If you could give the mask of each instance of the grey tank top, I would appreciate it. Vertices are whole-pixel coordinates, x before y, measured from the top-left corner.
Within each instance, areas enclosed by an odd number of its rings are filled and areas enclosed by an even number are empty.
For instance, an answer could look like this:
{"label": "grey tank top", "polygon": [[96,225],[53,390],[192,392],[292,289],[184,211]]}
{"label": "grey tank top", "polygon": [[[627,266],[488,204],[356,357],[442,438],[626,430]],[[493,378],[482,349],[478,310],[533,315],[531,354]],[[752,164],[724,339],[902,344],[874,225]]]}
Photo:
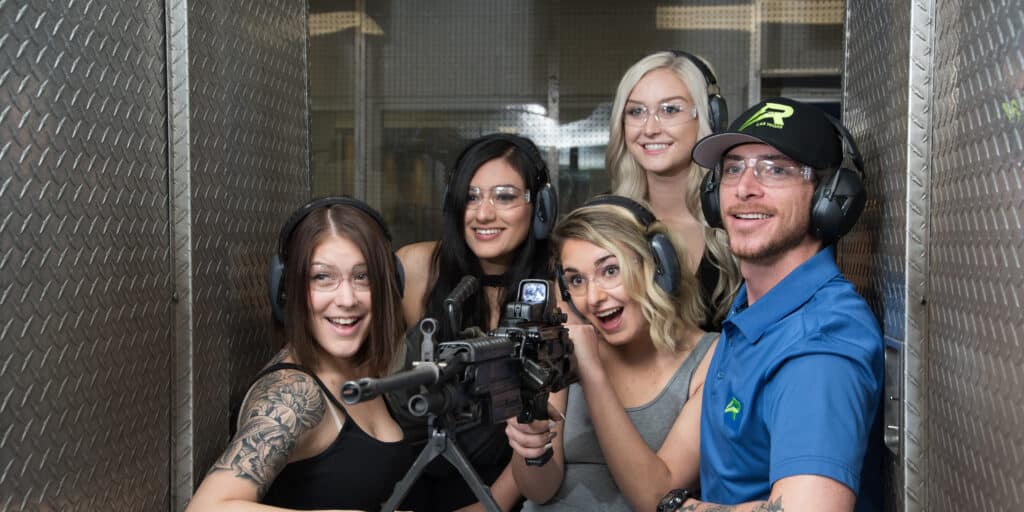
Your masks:
{"label": "grey tank top", "polygon": [[[589,415],[582,388],[579,384],[572,384],[569,389],[563,439],[565,455],[565,473],[562,484],[557,493],[549,502],[543,505],[528,501],[523,507],[524,511],[574,510],[631,511],[628,500],[621,494],[608,469]],[[655,452],[659,449],[668,433],[689,397],[690,384],[694,371],[719,333],[707,332],[698,342],[657,397],[647,404],[625,410],[631,421],[648,446]]]}

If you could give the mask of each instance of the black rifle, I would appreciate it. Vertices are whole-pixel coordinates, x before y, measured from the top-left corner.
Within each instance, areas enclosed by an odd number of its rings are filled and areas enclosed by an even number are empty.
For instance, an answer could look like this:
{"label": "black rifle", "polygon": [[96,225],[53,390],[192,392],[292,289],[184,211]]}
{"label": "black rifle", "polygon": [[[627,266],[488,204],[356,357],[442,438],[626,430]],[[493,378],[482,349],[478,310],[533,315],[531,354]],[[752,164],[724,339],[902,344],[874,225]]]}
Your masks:
{"label": "black rifle", "polygon": [[[554,306],[550,282],[530,279],[519,283],[518,301],[507,304],[499,327],[483,336],[434,344],[435,320],[426,317],[418,326],[423,336],[419,361],[413,362],[413,369],[380,379],[367,378],[344,383],[341,394],[346,403],[353,404],[395,391],[419,387],[419,391],[408,400],[406,407],[412,415],[427,418],[428,442],[412,467],[398,484],[383,510],[392,510],[399,504],[427,464],[439,455],[449,460],[467,482],[477,498],[491,511],[499,510],[490,493],[455,442],[455,433],[476,425],[497,423],[514,416],[522,423],[549,418],[547,407],[549,394],[564,389],[575,380],[574,361],[571,357],[572,343],[563,324],[567,317]],[[467,275],[446,301],[447,312],[457,332],[461,302],[473,293],[478,284],[475,278]],[[544,465],[554,453],[549,449],[541,458],[526,460],[530,465]]]}

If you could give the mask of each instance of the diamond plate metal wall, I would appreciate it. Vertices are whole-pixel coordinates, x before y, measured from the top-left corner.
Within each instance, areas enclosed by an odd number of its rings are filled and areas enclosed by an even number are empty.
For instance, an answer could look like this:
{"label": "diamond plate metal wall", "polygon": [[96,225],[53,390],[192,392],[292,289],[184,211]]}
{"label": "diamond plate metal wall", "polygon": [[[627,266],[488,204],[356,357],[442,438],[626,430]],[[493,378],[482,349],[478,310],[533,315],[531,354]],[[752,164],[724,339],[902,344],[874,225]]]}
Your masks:
{"label": "diamond plate metal wall", "polygon": [[0,248],[0,457],[0,510],[160,510],[168,507],[172,321],[166,178],[166,110],[164,90],[164,28],[162,7],[152,2],[0,2]]}
{"label": "diamond plate metal wall", "polygon": [[171,233],[175,303],[174,336],[173,426],[171,443],[172,465],[170,488],[171,510],[182,510],[190,499],[193,488],[193,395],[193,292],[191,177],[188,36],[188,6],[186,0],[170,0],[165,2],[168,124],[168,154]]}
{"label": "diamond plate metal wall", "polygon": [[228,442],[231,412],[237,410],[249,381],[270,355],[270,320],[265,283],[266,266],[273,252],[278,229],[289,213],[309,196],[306,84],[306,4],[300,0],[237,0],[188,3],[192,252],[193,424],[176,426],[194,432],[192,469],[196,484]]}
{"label": "diamond plate metal wall", "polygon": [[1024,297],[1024,188],[1021,181],[1024,174],[1024,11],[1018,1],[937,1],[933,107],[933,131],[932,223],[929,247],[931,272],[929,373],[927,510],[1024,510],[1024,467],[1021,463],[1021,451],[1024,447],[1024,404],[1019,400],[1024,373],[1024,318],[1022,304]]}
{"label": "diamond plate metal wall", "polygon": [[[929,246],[929,234],[932,223],[931,192],[933,149],[932,86],[935,67],[934,0],[915,2],[911,5],[908,78],[907,140],[905,153],[907,158],[906,203],[906,246],[905,345],[900,347],[898,360],[902,373],[898,376],[887,374],[887,378],[898,377],[900,390],[897,395],[903,400],[900,451],[903,455],[901,471],[895,472],[896,482],[902,481],[902,492],[906,510],[927,510],[928,503],[925,492],[928,480],[929,461],[925,457],[929,443],[926,425],[931,417],[928,398],[932,388],[929,378],[929,354],[932,344],[929,338],[931,326],[928,308],[931,252]],[[892,392],[887,390],[888,406],[892,406]],[[891,347],[887,347],[887,357],[892,356]]]}
{"label": "diamond plate metal wall", "polygon": [[844,244],[844,267],[883,319],[887,343],[902,354],[903,439],[891,473],[890,510],[1024,510],[1024,472],[1019,461],[1024,435],[1019,426],[1024,407],[1017,401],[1024,365],[1020,342],[1024,333],[1021,298],[1024,293],[1024,250],[1022,164],[1024,157],[1024,12],[1016,2],[933,1],[897,2],[858,2],[849,7],[844,111],[868,162],[868,188],[873,197],[856,234]]}
{"label": "diamond plate metal wall", "polygon": [[[908,340],[905,324],[908,312],[906,302],[908,273],[907,152],[909,130],[907,121],[911,24],[909,3],[873,0],[848,3],[844,79],[843,119],[856,139],[866,165],[865,179],[869,200],[858,224],[841,243],[840,258],[844,273],[865,297],[880,320],[887,347],[887,365],[898,370],[910,344],[915,351],[920,345],[920,339]],[[899,452],[887,466],[886,504],[888,510],[904,510],[904,489],[909,485],[919,485],[920,480],[907,479],[903,472],[908,451],[900,446]],[[905,428],[901,404],[885,401],[886,422]],[[906,400],[907,392],[899,387],[899,372],[887,376],[887,397],[891,393]],[[913,472],[919,465],[914,455],[907,465]],[[919,432],[911,432],[903,438],[919,439]]]}
{"label": "diamond plate metal wall", "polygon": [[0,510],[162,510],[182,508],[194,485],[227,441],[228,421],[256,367],[269,355],[264,273],[279,226],[289,211],[308,197],[305,1],[223,2],[189,10],[185,0],[166,2],[0,2],[0,322]]}

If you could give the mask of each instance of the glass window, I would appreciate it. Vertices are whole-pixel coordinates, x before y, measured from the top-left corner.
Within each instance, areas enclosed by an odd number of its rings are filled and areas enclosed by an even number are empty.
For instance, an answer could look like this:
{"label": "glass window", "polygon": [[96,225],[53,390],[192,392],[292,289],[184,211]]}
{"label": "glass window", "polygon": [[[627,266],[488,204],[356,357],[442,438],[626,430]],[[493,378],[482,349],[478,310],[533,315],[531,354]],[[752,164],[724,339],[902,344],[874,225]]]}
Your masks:
{"label": "glass window", "polygon": [[[604,163],[611,106],[621,74],[642,56],[661,49],[683,49],[709,59],[733,114],[743,111],[750,96],[752,54],[772,76],[799,77],[803,67],[817,76],[840,68],[842,53],[842,0],[815,2],[798,11],[763,7],[764,30],[750,27],[752,3],[711,1],[623,2],[616,0],[434,0],[427,2],[309,0],[309,43],[311,136],[313,195],[343,193],[362,197],[380,209],[390,224],[397,245],[439,237],[442,198],[447,170],[467,142],[489,132],[510,132],[530,137],[557,167],[554,173],[563,213],[594,195],[611,189]],[[804,87],[790,79],[771,91],[805,99],[839,98],[838,81]],[[813,59],[802,48],[814,46]]]}

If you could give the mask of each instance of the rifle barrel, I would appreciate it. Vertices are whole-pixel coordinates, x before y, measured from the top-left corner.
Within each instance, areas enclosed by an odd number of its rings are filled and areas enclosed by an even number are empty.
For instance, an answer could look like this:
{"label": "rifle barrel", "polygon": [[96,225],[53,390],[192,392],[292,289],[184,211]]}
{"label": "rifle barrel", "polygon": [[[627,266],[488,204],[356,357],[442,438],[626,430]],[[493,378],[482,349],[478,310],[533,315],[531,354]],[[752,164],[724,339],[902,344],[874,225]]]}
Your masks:
{"label": "rifle barrel", "polygon": [[412,369],[379,379],[367,378],[345,382],[342,387],[341,394],[343,401],[347,404],[351,405],[370,400],[388,392],[424,385],[430,385],[436,383],[440,377],[440,369],[435,363],[422,363]]}

